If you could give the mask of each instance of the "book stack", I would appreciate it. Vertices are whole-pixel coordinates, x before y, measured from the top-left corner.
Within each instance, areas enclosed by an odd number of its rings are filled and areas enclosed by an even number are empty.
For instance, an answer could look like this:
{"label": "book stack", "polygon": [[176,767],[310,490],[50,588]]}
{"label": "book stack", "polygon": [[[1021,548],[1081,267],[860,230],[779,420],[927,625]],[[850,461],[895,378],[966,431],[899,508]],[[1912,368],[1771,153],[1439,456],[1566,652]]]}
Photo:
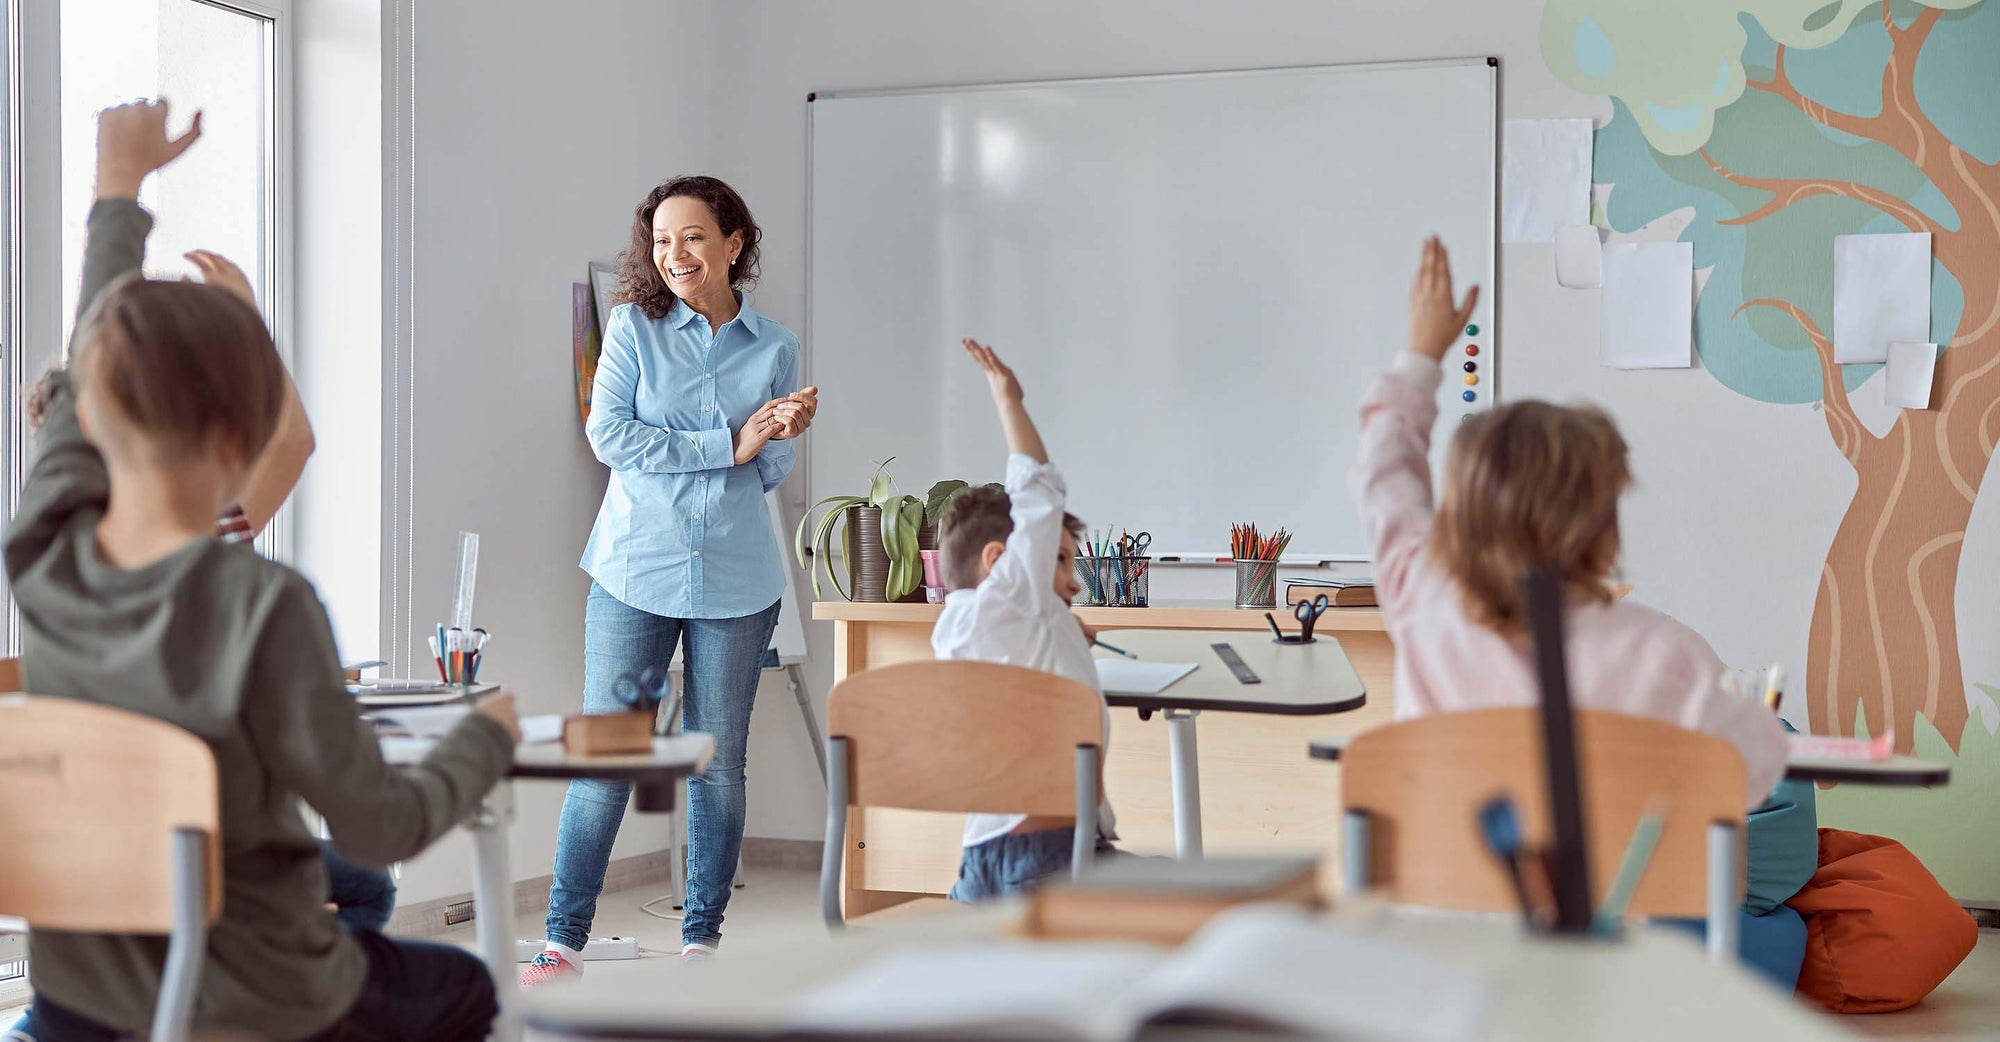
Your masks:
{"label": "book stack", "polygon": [[1052,939],[1107,939],[1132,940],[1168,946],[1178,946],[1218,914],[1234,906],[1256,903],[1282,903],[1315,910],[1324,906],[1317,884],[1318,861],[1312,856],[1271,858],[1208,858],[1198,861],[1129,857],[1108,860],[1076,880],[1044,886],[1032,894],[1022,929],[1028,936]]}
{"label": "book stack", "polygon": [[1333,607],[1372,607],[1377,605],[1373,578],[1337,579],[1315,578],[1294,578],[1287,580],[1287,604],[1309,602],[1321,595],[1327,596]]}

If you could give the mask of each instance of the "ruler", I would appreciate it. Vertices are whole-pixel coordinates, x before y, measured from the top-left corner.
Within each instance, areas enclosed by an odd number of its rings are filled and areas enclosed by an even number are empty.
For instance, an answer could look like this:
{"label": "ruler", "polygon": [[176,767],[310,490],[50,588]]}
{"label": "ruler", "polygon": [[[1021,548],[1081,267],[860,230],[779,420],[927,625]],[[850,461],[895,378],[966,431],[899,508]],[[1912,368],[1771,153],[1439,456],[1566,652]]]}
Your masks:
{"label": "ruler", "polygon": [[1261,683],[1261,679],[1244,661],[1229,643],[1216,643],[1210,646],[1221,659],[1240,683],[1248,685]]}

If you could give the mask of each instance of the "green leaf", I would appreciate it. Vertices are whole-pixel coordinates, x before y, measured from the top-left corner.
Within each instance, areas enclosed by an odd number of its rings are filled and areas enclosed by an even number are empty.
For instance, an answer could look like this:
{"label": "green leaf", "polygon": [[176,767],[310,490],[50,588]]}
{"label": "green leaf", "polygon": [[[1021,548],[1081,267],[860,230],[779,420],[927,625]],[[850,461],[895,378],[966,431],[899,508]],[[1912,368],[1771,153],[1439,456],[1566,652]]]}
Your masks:
{"label": "green leaf", "polygon": [[957,495],[969,487],[967,482],[955,479],[949,479],[935,483],[927,493],[924,505],[924,518],[927,523],[935,524],[943,515]]}
{"label": "green leaf", "polygon": [[923,502],[912,496],[904,496],[894,502],[892,510],[884,511],[884,548],[891,561],[889,588],[885,592],[890,600],[896,600],[910,593],[921,583],[921,561],[918,550],[918,536],[923,518]]}
{"label": "green leaf", "polygon": [[816,599],[823,596],[819,575],[822,564],[833,579],[837,590],[846,598],[846,593],[829,555],[834,531],[847,509],[857,505],[865,505],[865,501],[856,496],[832,496],[820,501],[809,508],[801,522],[795,544],[802,568],[807,565],[804,556],[804,535],[807,523],[811,521],[813,512],[823,507],[830,507],[819,519],[815,528],[812,543],[815,557],[809,572]]}

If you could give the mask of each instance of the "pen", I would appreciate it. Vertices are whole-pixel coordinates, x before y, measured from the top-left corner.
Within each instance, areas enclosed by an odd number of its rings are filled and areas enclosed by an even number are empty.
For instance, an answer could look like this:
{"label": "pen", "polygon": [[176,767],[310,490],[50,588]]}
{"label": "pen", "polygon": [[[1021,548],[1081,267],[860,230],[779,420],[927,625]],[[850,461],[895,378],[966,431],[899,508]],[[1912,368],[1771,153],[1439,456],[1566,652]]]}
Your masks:
{"label": "pen", "polygon": [[1783,695],[1782,689],[1784,677],[1782,665],[1773,665],[1767,675],[1767,685],[1765,695],[1765,701],[1767,705],[1773,712],[1777,712],[1780,706]]}
{"label": "pen", "polygon": [[1122,657],[1135,660],[1140,657],[1126,650],[1107,643],[1100,639],[1094,640],[1094,644]]}

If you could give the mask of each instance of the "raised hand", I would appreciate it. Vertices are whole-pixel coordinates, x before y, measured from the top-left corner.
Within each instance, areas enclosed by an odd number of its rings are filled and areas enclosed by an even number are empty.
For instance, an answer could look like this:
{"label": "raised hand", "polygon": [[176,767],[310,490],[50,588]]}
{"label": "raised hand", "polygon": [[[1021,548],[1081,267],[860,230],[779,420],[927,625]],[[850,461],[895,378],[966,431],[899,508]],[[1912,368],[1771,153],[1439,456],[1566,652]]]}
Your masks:
{"label": "raised hand", "polygon": [[970,338],[962,340],[963,349],[985,370],[989,383],[989,387],[996,401],[1002,404],[1018,404],[1023,401],[1024,393],[1013,371],[1001,361],[993,350]]}
{"label": "raised hand", "polygon": [[255,308],[257,303],[247,277],[240,268],[221,254],[206,250],[195,250],[183,255],[199,270],[202,282],[224,289]]}
{"label": "raised hand", "polygon": [[200,138],[202,124],[201,112],[196,113],[188,130],[176,138],[168,138],[166,131],[168,104],[164,101],[139,101],[102,110],[98,116],[98,135],[97,196],[101,198],[136,198],[145,176],[175,160]]}
{"label": "raised hand", "polygon": [[1476,284],[1469,288],[1461,304],[1454,306],[1452,281],[1447,254],[1437,236],[1425,239],[1421,260],[1409,297],[1410,321],[1410,352],[1434,361],[1440,360],[1457,339],[1469,320],[1478,301],[1480,289]]}

